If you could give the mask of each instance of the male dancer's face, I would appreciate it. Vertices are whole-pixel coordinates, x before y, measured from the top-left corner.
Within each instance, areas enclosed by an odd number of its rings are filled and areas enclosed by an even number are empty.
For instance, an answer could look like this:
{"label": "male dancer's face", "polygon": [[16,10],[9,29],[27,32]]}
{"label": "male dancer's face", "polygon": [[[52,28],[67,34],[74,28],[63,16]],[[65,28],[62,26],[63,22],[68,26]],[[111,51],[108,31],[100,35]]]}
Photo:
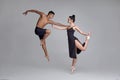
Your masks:
{"label": "male dancer's face", "polygon": [[49,19],[53,19],[54,15],[55,14],[49,14],[48,17],[49,15]]}

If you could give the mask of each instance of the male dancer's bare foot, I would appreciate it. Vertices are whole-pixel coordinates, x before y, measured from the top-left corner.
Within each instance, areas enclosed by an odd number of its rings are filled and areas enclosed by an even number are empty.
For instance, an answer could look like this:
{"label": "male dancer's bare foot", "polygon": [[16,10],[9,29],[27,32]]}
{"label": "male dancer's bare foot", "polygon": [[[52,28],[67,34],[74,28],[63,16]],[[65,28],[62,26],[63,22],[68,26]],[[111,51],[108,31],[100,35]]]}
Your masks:
{"label": "male dancer's bare foot", "polygon": [[45,56],[45,57],[48,61],[49,62],[50,61],[49,56]]}

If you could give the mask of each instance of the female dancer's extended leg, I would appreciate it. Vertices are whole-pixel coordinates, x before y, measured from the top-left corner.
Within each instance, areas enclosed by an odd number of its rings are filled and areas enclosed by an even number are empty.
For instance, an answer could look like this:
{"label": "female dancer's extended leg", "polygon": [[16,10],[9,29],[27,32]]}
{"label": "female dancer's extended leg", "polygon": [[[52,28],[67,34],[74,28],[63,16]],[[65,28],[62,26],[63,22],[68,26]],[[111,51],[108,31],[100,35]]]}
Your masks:
{"label": "female dancer's extended leg", "polygon": [[[90,36],[87,36],[85,41],[85,45],[84,46],[77,40],[75,40],[75,44],[76,48],[81,49],[79,50],[85,51],[88,45],[88,43]],[[73,58],[72,63],[72,70],[71,68],[72,74],[75,70],[75,65],[77,61],[77,58]]]}

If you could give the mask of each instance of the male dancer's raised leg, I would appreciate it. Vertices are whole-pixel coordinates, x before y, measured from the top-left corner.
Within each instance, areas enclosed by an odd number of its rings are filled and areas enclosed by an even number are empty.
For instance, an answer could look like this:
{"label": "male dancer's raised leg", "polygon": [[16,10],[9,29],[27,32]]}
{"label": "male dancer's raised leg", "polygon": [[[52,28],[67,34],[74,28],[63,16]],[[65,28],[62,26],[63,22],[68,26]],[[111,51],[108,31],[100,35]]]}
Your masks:
{"label": "male dancer's raised leg", "polygon": [[41,47],[47,37],[50,35],[51,31],[48,29],[47,29],[45,34],[43,38],[42,40],[41,38]]}

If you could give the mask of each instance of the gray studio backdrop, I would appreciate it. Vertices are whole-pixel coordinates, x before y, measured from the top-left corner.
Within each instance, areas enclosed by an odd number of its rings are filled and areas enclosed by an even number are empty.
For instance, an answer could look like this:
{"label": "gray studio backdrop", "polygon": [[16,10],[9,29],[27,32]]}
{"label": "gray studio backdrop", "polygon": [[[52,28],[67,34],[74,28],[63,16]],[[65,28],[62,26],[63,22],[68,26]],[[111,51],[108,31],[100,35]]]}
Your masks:
{"label": "gray studio backdrop", "polygon": [[[96,69],[103,68],[108,69],[116,69],[120,70],[119,68],[120,66],[120,51],[119,53],[120,47],[120,42],[119,44],[120,38],[120,1],[118,0],[0,0],[0,66],[9,65],[25,65],[44,66],[48,65],[47,62],[48,61],[44,58],[44,54],[40,45],[40,43],[39,39],[34,33],[35,26],[39,15],[32,13],[30,13],[26,16],[22,15],[22,14],[25,10],[32,9],[36,9],[42,11],[46,13],[46,15],[49,10],[53,10],[56,14],[53,20],[64,24],[68,24],[67,21],[68,16],[75,14],[76,16],[76,20],[75,24],[79,26],[81,30],[87,32],[91,31],[92,33],[91,39],[90,39],[88,47],[86,51],[81,53],[78,57],[78,61],[77,66]],[[56,66],[54,67],[61,66],[70,66],[71,62],[71,59],[69,58],[68,51],[68,47],[67,36],[66,31],[62,30],[57,30],[52,28],[51,25],[45,26],[52,31],[51,34],[46,41],[48,50],[50,57],[51,61],[48,66]],[[75,34],[83,43],[85,39],[85,37],[76,32]]]}

